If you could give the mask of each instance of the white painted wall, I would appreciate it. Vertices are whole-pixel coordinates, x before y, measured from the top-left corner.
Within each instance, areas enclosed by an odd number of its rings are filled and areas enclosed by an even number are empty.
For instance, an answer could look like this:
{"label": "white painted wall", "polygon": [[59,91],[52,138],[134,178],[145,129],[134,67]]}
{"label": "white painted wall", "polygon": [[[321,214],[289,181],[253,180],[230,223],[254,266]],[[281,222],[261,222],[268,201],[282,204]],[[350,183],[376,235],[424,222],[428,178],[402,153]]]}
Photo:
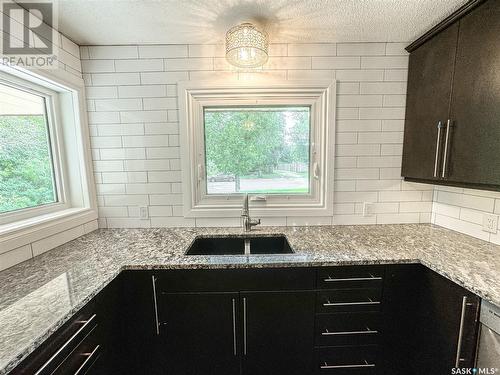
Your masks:
{"label": "white painted wall", "polygon": [[[101,227],[135,227],[239,225],[239,219],[183,219],[182,214],[182,199],[177,90],[176,83],[181,80],[198,80],[218,78],[224,80],[273,80],[338,79],[337,135],[335,197],[335,213],[333,217],[267,218],[262,222],[267,225],[421,223],[431,222],[432,186],[402,182],[400,176],[408,57],[403,43],[357,43],[353,44],[275,44],[270,47],[270,59],[261,72],[236,72],[225,62],[223,45],[162,45],[96,46],[81,47],[82,66],[88,94],[88,109]],[[370,217],[362,217],[363,202],[375,202],[375,214]],[[149,206],[150,219],[139,220],[139,206]]]}

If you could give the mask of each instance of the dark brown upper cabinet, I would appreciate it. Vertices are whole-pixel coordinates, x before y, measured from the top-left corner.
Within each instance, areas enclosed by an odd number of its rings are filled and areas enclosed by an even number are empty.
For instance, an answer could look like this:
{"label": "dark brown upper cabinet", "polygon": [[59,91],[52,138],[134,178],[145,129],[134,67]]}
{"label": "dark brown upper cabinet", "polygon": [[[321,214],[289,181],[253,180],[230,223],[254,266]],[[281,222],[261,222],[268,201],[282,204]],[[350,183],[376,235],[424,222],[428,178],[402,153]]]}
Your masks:
{"label": "dark brown upper cabinet", "polygon": [[440,178],[442,141],[445,130],[444,126],[448,117],[453,76],[453,67],[455,59],[458,33],[458,24],[454,24],[410,54],[404,141],[404,149],[402,169],[403,176],[418,179],[434,180]]}
{"label": "dark brown upper cabinet", "polygon": [[410,51],[410,57],[402,171],[402,175],[406,180],[483,189],[500,190],[500,10],[500,0],[471,1],[406,49]]}

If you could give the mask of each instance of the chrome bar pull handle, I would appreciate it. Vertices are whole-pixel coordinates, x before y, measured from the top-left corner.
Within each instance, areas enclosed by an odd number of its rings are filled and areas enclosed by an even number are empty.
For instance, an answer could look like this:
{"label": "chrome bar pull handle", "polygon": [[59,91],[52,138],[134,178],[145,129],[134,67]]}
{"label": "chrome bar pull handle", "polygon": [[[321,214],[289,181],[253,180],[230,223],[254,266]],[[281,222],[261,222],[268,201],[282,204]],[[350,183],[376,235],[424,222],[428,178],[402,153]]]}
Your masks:
{"label": "chrome bar pull handle", "polygon": [[88,320],[84,321],[76,321],[75,323],[83,324],[54,354],[39,368],[35,374],[36,375],[42,374],[45,370],[54,360],[54,359],[58,357],[60,353],[72,343],[94,320],[96,318],[96,314],[93,314]]}
{"label": "chrome bar pull handle", "polygon": [[237,356],[237,347],[236,328],[236,301],[233,297],[232,302],[232,315],[233,335],[233,350],[234,356]]}
{"label": "chrome bar pull handle", "polygon": [[325,332],[322,332],[321,335],[326,336],[345,335],[353,335],[372,334],[376,334],[379,332],[376,330],[370,330],[367,326],[366,330],[362,331],[341,331],[331,332],[327,330],[329,329],[325,329]]}
{"label": "chrome bar pull handle", "polygon": [[437,137],[436,145],[435,158],[434,172],[433,176],[436,178],[438,177],[439,159],[439,155],[441,135],[443,125],[441,121],[439,121],[437,125],[438,132]]}
{"label": "chrome bar pull handle", "polygon": [[445,144],[443,156],[443,167],[441,177],[444,178],[446,177],[447,168],[448,150],[449,148],[450,130],[452,123],[451,119],[449,119],[448,118],[446,127]]}
{"label": "chrome bar pull handle", "polygon": [[243,333],[244,355],[247,355],[247,301],[245,296],[243,299]]}
{"label": "chrome bar pull handle", "polygon": [[160,327],[158,315],[157,292],[156,294],[156,278],[153,274],[152,279],[152,289],[153,293],[154,311],[154,317],[155,321],[156,335],[160,335]]}
{"label": "chrome bar pull handle", "polygon": [[333,282],[352,281],[369,281],[382,280],[382,277],[370,275],[370,277],[366,277],[348,278],[333,278],[329,276],[325,279],[322,280],[325,282]]}
{"label": "chrome bar pull handle", "polygon": [[325,303],[323,303],[324,308],[325,307],[334,306],[344,306],[363,305],[374,305],[382,303],[379,301],[375,301],[357,302],[340,302],[334,303],[336,302],[330,302],[329,300]]}
{"label": "chrome bar pull handle", "polygon": [[365,364],[360,364],[340,365],[328,365],[327,361],[323,363],[325,364],[319,367],[322,369],[340,369],[359,368],[371,368],[375,367],[375,364],[368,363],[365,359]]}
{"label": "chrome bar pull handle", "polygon": [[467,303],[467,296],[464,296],[462,300],[461,314],[460,321],[459,331],[457,343],[456,359],[455,364],[456,369],[460,366],[460,362],[464,361],[464,360],[461,356],[462,345],[464,329],[465,321],[466,310],[468,306],[472,306],[475,304],[471,303]]}
{"label": "chrome bar pull handle", "polygon": [[96,355],[98,352],[100,348],[100,345],[97,345],[94,350],[91,353],[83,354],[87,356],[87,357],[80,367],[77,370],[74,374],[75,375],[83,374],[86,368],[87,368],[87,364],[89,364]]}

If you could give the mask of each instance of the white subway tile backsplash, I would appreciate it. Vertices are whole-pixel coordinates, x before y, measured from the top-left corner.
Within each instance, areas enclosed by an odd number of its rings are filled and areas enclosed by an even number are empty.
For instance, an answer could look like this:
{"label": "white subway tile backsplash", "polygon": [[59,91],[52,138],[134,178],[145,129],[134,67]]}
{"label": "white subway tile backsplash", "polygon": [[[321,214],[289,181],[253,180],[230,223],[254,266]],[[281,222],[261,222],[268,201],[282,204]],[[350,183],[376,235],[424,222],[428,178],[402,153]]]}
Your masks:
{"label": "white subway tile backsplash", "polygon": [[115,70],[114,60],[84,60],[80,63],[82,64],[82,68],[85,72],[90,73],[99,73],[114,72]]}
{"label": "white subway tile backsplash", "polygon": [[139,73],[92,73],[91,78],[92,84],[98,86],[108,86],[131,85],[136,85],[141,83],[140,77]]}
{"label": "white subway tile backsplash", "polygon": [[337,45],[337,56],[362,56],[381,55],[385,55],[386,45],[385,43],[342,43]]}
{"label": "white subway tile backsplash", "polygon": [[361,59],[361,68],[364,69],[406,69],[408,66],[408,56],[363,56]]}
{"label": "white subway tile backsplash", "polygon": [[420,213],[395,213],[393,214],[377,214],[377,224],[393,224],[414,223],[420,223]]}
{"label": "white subway tile backsplash", "polygon": [[408,42],[404,43],[387,43],[386,45],[386,49],[385,54],[389,56],[392,55],[408,55],[408,53],[405,49],[405,47],[410,43]]}
{"label": "white subway tile backsplash", "polygon": [[151,58],[180,58],[188,56],[188,45],[143,45],[138,47],[138,51],[140,59]]}
{"label": "white subway tile backsplash", "polygon": [[[278,217],[269,219],[267,223],[279,225],[358,224],[374,224],[378,222],[407,222],[429,221],[430,215],[427,186],[417,186],[409,190],[400,177],[400,171],[408,57],[401,43],[303,43],[289,44],[271,44],[269,62],[259,71],[237,71],[225,61],[223,44],[197,45],[179,45],[96,47],[82,47],[80,53],[85,57],[83,69],[88,92],[89,120],[93,134],[92,145],[98,183],[98,199],[101,210],[100,225],[111,227],[124,227],[228,225],[240,225],[239,218],[219,219],[215,218],[183,219],[179,125],[179,104],[177,98],[177,83],[186,80],[196,81],[216,78],[222,81],[277,82],[284,80],[337,80],[335,183],[335,212],[333,217],[315,218]],[[374,216],[362,217],[362,202],[374,202]],[[151,219],[139,220],[139,205],[148,206]]]}
{"label": "white subway tile backsplash", "polygon": [[96,86],[97,87],[86,87],[86,95],[87,99],[102,99],[117,98],[118,96],[118,91],[117,87],[113,87],[109,86],[100,87]]}
{"label": "white subway tile backsplash", "polygon": [[138,46],[88,46],[89,56],[90,59],[117,59],[138,58]]}
{"label": "white subway tile backsplash", "polygon": [[115,68],[116,72],[136,72],[159,71],[163,71],[164,65],[162,59],[140,59],[135,60],[115,60]]}
{"label": "white subway tile backsplash", "polygon": [[361,58],[358,56],[349,57],[351,56],[335,56],[333,57],[312,57],[312,69],[360,69],[360,64]]}
{"label": "white subway tile backsplash", "polygon": [[355,145],[338,145],[335,153],[339,156],[352,156],[373,155],[380,155],[380,144],[367,144],[365,145],[359,144]]}
{"label": "white subway tile backsplash", "polygon": [[392,94],[396,95],[397,94],[401,95],[406,94],[406,86],[407,86],[406,82],[361,82],[360,87],[360,94]]}
{"label": "white subway tile backsplash", "polygon": [[73,228],[53,235],[37,241],[33,242],[31,245],[33,256],[39,255],[47,251],[72,240],[85,234],[83,225]]}
{"label": "white subway tile backsplash", "polygon": [[336,70],[336,79],[339,81],[358,81],[363,82],[380,81],[384,81],[384,70],[364,70],[357,69],[353,70]]}
{"label": "white subway tile backsplash", "polygon": [[189,57],[225,57],[225,48],[223,44],[198,44],[196,45],[189,45],[188,48],[189,53]]}
{"label": "white subway tile backsplash", "polygon": [[118,86],[118,96],[121,98],[138,98],[161,97],[166,97],[166,90],[167,90],[165,85],[142,85],[138,86]]}
{"label": "white subway tile backsplash", "polygon": [[8,268],[16,264],[20,263],[33,257],[32,252],[31,245],[30,244],[5,252],[0,254],[0,271]]}
{"label": "white subway tile backsplash", "polygon": [[404,119],[405,113],[405,108],[360,108],[359,113],[360,119]]}
{"label": "white subway tile backsplash", "polygon": [[209,70],[214,70],[214,63],[212,58],[188,58],[184,59],[165,59],[165,71],[186,71]]}
{"label": "white subway tile backsplash", "polygon": [[337,104],[338,108],[347,107],[381,107],[383,104],[383,96],[379,95],[337,95]]}
{"label": "white subway tile backsplash", "polygon": [[336,49],[336,44],[330,43],[299,43],[295,44],[288,44],[288,56],[335,56],[337,48]]}
{"label": "white subway tile backsplash", "polygon": [[95,111],[113,111],[134,110],[142,110],[142,99],[95,99]]}

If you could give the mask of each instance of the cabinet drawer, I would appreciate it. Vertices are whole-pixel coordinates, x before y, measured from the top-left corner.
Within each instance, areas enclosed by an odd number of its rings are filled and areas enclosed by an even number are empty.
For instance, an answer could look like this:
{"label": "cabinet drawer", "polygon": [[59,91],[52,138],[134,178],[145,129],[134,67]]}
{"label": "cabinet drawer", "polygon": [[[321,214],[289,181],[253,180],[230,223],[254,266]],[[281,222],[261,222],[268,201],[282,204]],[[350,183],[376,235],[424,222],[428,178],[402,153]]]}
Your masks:
{"label": "cabinet drawer", "polygon": [[376,373],[377,357],[377,346],[344,346],[340,347],[316,348],[316,374],[322,374],[349,375],[371,375]]}
{"label": "cabinet drawer", "polygon": [[323,314],[317,315],[315,325],[315,342],[317,346],[364,345],[368,345],[377,344],[380,336],[381,314],[376,312],[370,312],[366,313],[347,313]]}
{"label": "cabinet drawer", "polygon": [[65,359],[52,375],[63,375],[67,374],[82,375],[87,374],[90,372],[93,365],[97,360],[101,353],[102,349],[101,345],[99,345],[99,333],[98,326],[94,326],[90,332],[80,341],[76,347]]}
{"label": "cabinet drawer", "polygon": [[12,371],[16,374],[34,374],[43,375],[52,374],[65,360],[75,348],[97,325],[98,316],[94,312],[94,305],[91,303],[75,314],[73,319],[66,323]]}
{"label": "cabinet drawer", "polygon": [[381,306],[381,289],[371,288],[369,289],[354,289],[326,290],[317,292],[317,313],[350,312],[356,312],[379,311]]}
{"label": "cabinet drawer", "polygon": [[185,292],[220,292],[243,291],[276,290],[310,290],[314,288],[315,276],[315,268],[277,268],[275,269],[240,269],[218,270],[172,270],[155,272],[157,293]]}
{"label": "cabinet drawer", "polygon": [[318,268],[317,287],[321,289],[341,289],[364,288],[377,288],[382,286],[385,266],[345,266],[337,267]]}

